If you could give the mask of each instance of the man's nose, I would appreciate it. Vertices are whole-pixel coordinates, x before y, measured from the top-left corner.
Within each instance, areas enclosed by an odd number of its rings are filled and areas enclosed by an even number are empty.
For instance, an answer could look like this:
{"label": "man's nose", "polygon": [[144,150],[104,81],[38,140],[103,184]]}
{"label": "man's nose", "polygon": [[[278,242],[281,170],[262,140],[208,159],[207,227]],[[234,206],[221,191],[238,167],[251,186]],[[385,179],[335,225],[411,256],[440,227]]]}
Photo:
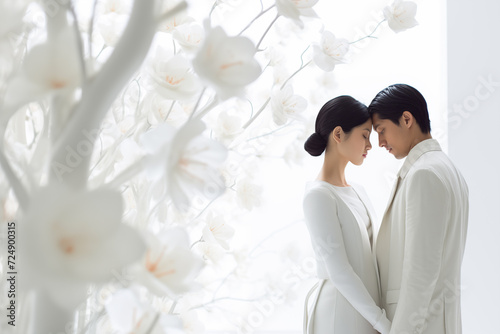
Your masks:
{"label": "man's nose", "polygon": [[384,138],[383,140],[383,138],[379,136],[379,147],[383,147],[386,146],[386,142]]}

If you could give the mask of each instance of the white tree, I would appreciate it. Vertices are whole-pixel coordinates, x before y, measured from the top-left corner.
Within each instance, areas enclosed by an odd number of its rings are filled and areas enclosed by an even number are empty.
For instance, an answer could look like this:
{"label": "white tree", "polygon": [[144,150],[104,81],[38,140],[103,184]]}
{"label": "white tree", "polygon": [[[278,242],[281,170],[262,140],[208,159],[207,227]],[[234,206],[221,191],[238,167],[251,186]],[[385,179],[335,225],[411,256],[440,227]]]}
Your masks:
{"label": "white tree", "polygon": [[[296,129],[295,140],[307,133],[310,116],[302,115],[307,101],[293,91],[293,79],[302,72],[315,70],[314,64],[327,72],[343,62],[350,45],[345,39],[336,39],[331,32],[307,31],[307,23],[315,21],[314,1],[270,0],[255,3],[257,10],[249,21],[240,25],[238,33],[230,33],[224,24],[233,14],[233,8],[246,5],[236,1],[218,0],[200,16],[201,3],[195,1],[127,0],[77,1],[0,1],[0,79],[0,164],[5,178],[0,179],[0,192],[4,221],[16,221],[22,249],[12,250],[20,254],[19,277],[22,288],[16,299],[20,327],[26,332],[45,333],[76,329],[77,333],[126,332],[154,333],[203,331],[195,313],[221,301],[235,299],[252,301],[262,297],[237,297],[221,294],[224,285],[245,282],[242,273],[253,251],[233,250],[229,241],[237,231],[234,222],[259,205],[262,188],[254,179],[259,160],[275,134],[286,129]],[[391,27],[398,31],[416,25],[414,6],[398,2],[383,12]],[[300,36],[272,30],[277,21],[304,34]],[[412,12],[401,21],[401,6],[411,6]],[[298,156],[283,145],[281,158]],[[268,20],[268,28],[263,31],[251,29]],[[136,317],[124,323],[119,316],[135,313]],[[2,275],[16,270],[1,266]]]}

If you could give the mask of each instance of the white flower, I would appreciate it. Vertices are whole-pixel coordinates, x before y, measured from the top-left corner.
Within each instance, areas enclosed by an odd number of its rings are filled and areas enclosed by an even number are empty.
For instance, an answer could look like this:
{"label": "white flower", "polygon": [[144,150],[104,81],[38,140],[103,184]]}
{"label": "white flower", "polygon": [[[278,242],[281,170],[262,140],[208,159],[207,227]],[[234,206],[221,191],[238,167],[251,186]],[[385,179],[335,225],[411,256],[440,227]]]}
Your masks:
{"label": "white flower", "polygon": [[283,16],[291,19],[295,22],[301,27],[303,27],[303,23],[300,19],[300,16],[317,17],[317,15],[312,8],[319,0],[276,0],[276,6],[279,14]]}
{"label": "white flower", "polygon": [[97,23],[98,30],[105,43],[107,46],[114,47],[118,42],[124,30],[129,19],[129,15],[120,14],[116,12],[109,12],[111,13],[100,16]]}
{"label": "white flower", "polygon": [[150,124],[166,123],[175,127],[179,127],[186,122],[188,116],[180,104],[170,100],[165,99],[164,97],[154,92],[148,92],[142,103],[141,111],[145,114]]}
{"label": "white flower", "polygon": [[217,141],[205,138],[202,134],[205,129],[204,123],[199,120],[192,120],[176,131],[168,125],[159,126],[153,131],[146,133],[143,137],[143,144],[151,154],[146,162],[150,177],[155,178],[165,175],[167,190],[177,209],[186,211],[194,197],[201,195],[209,199],[214,199],[225,191],[224,181],[219,170],[227,156],[227,149]]}
{"label": "white flower", "polygon": [[132,4],[130,0],[105,0],[102,4],[102,8],[101,10],[104,15],[112,13],[114,13],[122,15],[129,15],[130,13]]}
{"label": "white flower", "polygon": [[201,253],[204,259],[207,260],[216,265],[223,259],[226,254],[223,248],[221,248],[219,244],[215,242],[209,242],[203,241],[205,242],[200,242],[195,245],[194,248]]}
{"label": "white flower", "polygon": [[182,320],[184,329],[186,334],[198,334],[205,333],[205,326],[204,326],[202,321],[200,321],[198,314],[195,310],[190,310],[192,311],[182,312],[180,316]]}
{"label": "white flower", "polygon": [[31,197],[30,205],[21,224],[24,242],[23,255],[24,270],[31,286],[46,290],[54,301],[65,307],[74,307],[86,298],[87,283],[96,282],[104,282],[112,277],[112,271],[139,260],[145,249],[143,239],[131,228],[121,223],[123,204],[121,194],[112,190],[102,189],[89,191],[83,190],[79,191],[60,185],[53,185],[42,188]]}
{"label": "white flower", "polygon": [[13,79],[9,86],[5,95],[5,103],[8,107],[15,108],[19,107],[24,104],[41,98],[52,93],[65,92],[75,88],[81,82],[82,76],[80,69],[78,50],[73,29],[66,28],[55,35],[50,41],[34,46],[27,55],[24,61],[21,73]]}
{"label": "white flower", "polygon": [[[174,15],[162,21],[159,25],[159,31],[167,33],[171,33],[182,25],[188,23],[195,21],[193,18],[188,16],[186,11],[182,10]],[[162,1],[160,13],[166,13],[178,5],[181,1],[177,0],[173,1],[172,0],[168,1]]]}
{"label": "white flower", "polygon": [[384,16],[387,21],[389,26],[393,31],[397,33],[408,29],[413,27],[417,25],[418,23],[415,18],[417,6],[414,2],[410,1],[395,0],[392,5],[386,6],[383,10]]}
{"label": "white flower", "polygon": [[206,225],[203,230],[203,240],[209,242],[216,242],[225,249],[228,250],[229,248],[228,240],[232,238],[235,232],[234,228],[228,225],[225,220],[223,216],[218,216],[214,217],[210,215],[208,218]]}
{"label": "white flower", "polygon": [[22,27],[23,23],[22,19],[25,13],[27,5],[26,1],[17,1],[13,2],[1,1],[0,4],[0,39],[6,39],[14,37],[11,34],[16,32]]}
{"label": "white flower", "polygon": [[275,46],[269,46],[264,52],[264,54],[269,61],[269,66],[277,66],[281,64],[286,58],[285,52],[281,46],[277,45]]}
{"label": "white flower", "polygon": [[237,182],[236,187],[237,200],[238,204],[249,211],[253,208],[259,206],[261,203],[261,199],[262,187],[255,184],[251,182],[249,178],[245,178]]}
{"label": "white flower", "polygon": [[238,135],[242,130],[242,120],[240,116],[236,115],[229,114],[225,109],[224,111],[220,112],[217,118],[215,129],[214,129],[216,137],[222,139],[222,140],[227,139],[232,139]]}
{"label": "white flower", "polygon": [[301,118],[298,114],[305,110],[307,106],[307,101],[302,97],[298,95],[294,95],[292,86],[287,85],[284,89],[277,91],[271,98],[271,105],[273,112],[273,119],[276,125],[283,125],[287,122],[288,118],[301,119]]}
{"label": "white flower", "polygon": [[235,37],[229,37],[221,27],[216,27],[209,32],[202,46],[193,61],[193,65],[199,76],[212,84],[221,98],[226,99],[230,97],[240,95],[246,86],[258,78],[261,73],[261,68],[258,62],[254,58],[256,51],[254,44],[248,38],[239,36]]}
{"label": "white flower", "polygon": [[345,39],[340,38],[338,39],[329,31],[324,31],[321,40],[320,45],[313,45],[313,50],[314,54],[313,59],[316,64],[320,68],[325,71],[332,71],[335,67],[336,64],[341,64],[346,62],[345,56],[349,49],[349,42]]}
{"label": "white flower", "polygon": [[188,237],[186,232],[180,228],[176,228],[165,231],[156,236],[149,233],[146,238],[148,246],[147,252],[140,265],[134,266],[134,273],[137,281],[146,287],[153,293],[160,297],[177,295],[188,291],[195,287],[194,280],[202,268],[204,264],[202,259],[194,255],[190,248]]}
{"label": "white flower", "polygon": [[200,87],[199,81],[192,71],[191,65],[187,59],[180,55],[176,55],[169,58],[159,49],[156,56],[153,60],[151,66],[150,75],[156,89],[164,98],[175,100],[184,100],[192,98],[199,91]]}
{"label": "white flower", "polygon": [[189,53],[197,51],[201,45],[204,38],[204,30],[202,26],[195,22],[188,23],[178,26],[172,33],[172,37],[182,46],[183,50]]}
{"label": "white flower", "polygon": [[[123,289],[114,293],[109,302],[105,306],[107,312],[113,329],[120,334],[174,334],[184,334],[182,320],[174,315],[166,315],[156,311],[147,303],[140,300],[137,292],[133,289]],[[150,328],[158,315],[158,318],[153,328]]]}

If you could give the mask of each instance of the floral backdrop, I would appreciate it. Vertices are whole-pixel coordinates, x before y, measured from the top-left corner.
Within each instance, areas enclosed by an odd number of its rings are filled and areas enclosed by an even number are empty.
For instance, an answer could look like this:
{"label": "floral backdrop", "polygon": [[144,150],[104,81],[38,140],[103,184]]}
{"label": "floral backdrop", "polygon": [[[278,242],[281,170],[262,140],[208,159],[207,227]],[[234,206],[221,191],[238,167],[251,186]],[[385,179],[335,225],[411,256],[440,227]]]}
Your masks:
{"label": "floral backdrop", "polygon": [[[251,333],[279,306],[297,299],[297,284],[314,276],[314,262],[300,256],[302,248],[284,241],[279,252],[266,250],[266,245],[278,232],[295,227],[300,219],[293,220],[253,245],[244,241],[252,232],[251,219],[265,219],[265,201],[273,195],[262,180],[270,161],[281,160],[290,168],[300,168],[304,161],[303,142],[312,132],[317,109],[332,96],[333,83],[329,75],[338,66],[347,66],[350,50],[363,39],[376,38],[378,30],[385,25],[397,33],[416,26],[414,2],[397,0],[380,9],[380,20],[371,33],[351,41],[325,29],[314,8],[318,0],[203,0],[177,1],[144,0],[46,1],[0,0],[0,139],[2,247],[0,266],[2,293],[1,310],[7,310],[14,300],[15,317],[1,315],[2,332],[37,333],[204,333],[215,322],[240,333]],[[7,222],[15,222],[17,243],[8,243]],[[9,277],[15,277],[15,298],[4,299],[10,288]],[[296,93],[296,87],[307,85],[311,91],[306,97]],[[268,258],[267,266],[257,265],[260,258]]]}

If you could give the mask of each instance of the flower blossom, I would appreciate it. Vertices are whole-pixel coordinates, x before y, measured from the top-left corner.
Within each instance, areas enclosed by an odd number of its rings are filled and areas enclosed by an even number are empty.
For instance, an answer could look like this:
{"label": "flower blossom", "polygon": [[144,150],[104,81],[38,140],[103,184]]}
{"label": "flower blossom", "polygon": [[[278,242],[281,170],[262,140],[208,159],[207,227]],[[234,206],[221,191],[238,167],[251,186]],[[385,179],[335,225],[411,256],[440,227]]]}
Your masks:
{"label": "flower blossom", "polygon": [[162,50],[158,50],[156,57],[153,60],[150,71],[150,77],[157,92],[165,98],[173,100],[184,100],[192,98],[200,89],[199,81],[192,71],[190,63],[185,57],[178,55],[168,58]]}
{"label": "flower blossom", "polygon": [[153,125],[160,123],[166,123],[175,127],[179,127],[186,122],[188,116],[180,104],[165,98],[155,92],[148,92],[142,102],[142,106],[141,110],[147,118],[149,123]]}
{"label": "flower blossom", "polygon": [[229,248],[228,240],[233,237],[235,232],[234,228],[230,226],[225,222],[224,217],[220,216],[213,217],[211,215],[208,219],[207,223],[203,230],[203,240],[207,242],[216,242],[225,249],[228,250]]}
{"label": "flower blossom", "polygon": [[246,86],[258,78],[261,73],[261,67],[254,57],[256,49],[252,41],[248,38],[239,36],[235,37],[229,37],[221,27],[215,27],[209,32],[204,42],[193,61],[193,65],[195,70],[199,76],[213,85],[220,98],[225,99],[235,96],[240,95]]}
{"label": "flower blossom", "polygon": [[162,297],[166,295],[171,297],[189,291],[195,286],[194,280],[202,268],[204,264],[203,260],[197,256],[191,251],[187,234],[185,231],[179,228],[175,228],[164,232],[156,236],[151,234],[146,235],[147,245],[147,251],[140,264],[133,268],[133,274],[137,282],[143,285],[156,295]]}
{"label": "flower blossom", "polygon": [[396,33],[406,30],[413,27],[417,25],[418,23],[415,18],[416,13],[417,9],[417,5],[411,1],[395,0],[393,4],[384,8],[383,12],[385,18],[388,22],[389,27]]}
{"label": "flower blossom", "polygon": [[149,177],[158,179],[164,175],[168,194],[178,210],[187,211],[191,202],[195,196],[203,196],[209,199],[216,198],[226,190],[224,180],[219,170],[227,156],[227,149],[217,141],[205,138],[202,134],[205,129],[204,123],[199,120],[192,120],[177,130],[167,125],[159,126],[154,130],[147,133],[143,136],[143,143],[149,155],[146,161]]}
{"label": "flower blossom", "polygon": [[292,86],[287,85],[284,89],[277,91],[271,98],[271,105],[273,112],[273,119],[276,125],[283,125],[287,122],[288,118],[302,119],[298,114],[305,110],[307,106],[307,101],[302,97],[298,95],[294,95]]}
{"label": "flower blossom", "polygon": [[304,25],[299,16],[313,17],[317,17],[316,12],[312,8],[319,0],[276,0],[276,6],[279,14],[283,16],[291,19],[296,22],[302,29]]}
{"label": "flower blossom", "polygon": [[28,6],[28,2],[23,0],[21,1],[10,2],[4,1],[0,1],[0,41],[6,40],[12,38],[14,33],[20,31],[23,24],[23,17]]}
{"label": "flower blossom", "polygon": [[[182,322],[180,318],[172,315],[168,315],[155,311],[151,305],[145,302],[140,300],[138,291],[135,289],[122,289],[113,294],[109,302],[106,303],[105,308],[108,314],[112,328],[120,334],[167,334],[184,334]],[[155,320],[158,315],[158,318],[155,323],[154,327],[150,328]]]}
{"label": "flower blossom", "polygon": [[111,13],[100,16],[97,23],[98,30],[105,44],[106,45],[112,47],[116,46],[124,30],[129,19],[129,15],[121,14],[115,12],[111,12]]}
{"label": "flower blossom", "polygon": [[222,140],[229,140],[234,139],[237,135],[241,133],[242,129],[242,119],[239,115],[235,114],[229,114],[226,110],[222,110],[218,115],[216,124],[214,130],[216,137]]}
{"label": "flower blossom", "polygon": [[196,244],[193,248],[197,250],[203,256],[204,260],[210,261],[213,265],[219,265],[219,264],[226,254],[223,248],[221,248],[219,244],[215,242],[210,242],[204,241]]}
{"label": "flower blossom", "polygon": [[54,301],[63,307],[73,308],[86,298],[87,284],[94,282],[104,282],[111,278],[113,271],[139,260],[145,249],[143,240],[137,232],[121,222],[123,207],[121,193],[106,189],[88,190],[74,190],[61,185],[52,185],[43,188],[33,195],[21,226],[25,242],[21,250],[28,284],[35,288],[41,288],[48,292]]}
{"label": "flower blossom", "polygon": [[349,49],[349,43],[346,39],[340,38],[336,38],[332,32],[328,31],[324,31],[321,40],[320,45],[314,44],[313,49],[314,54],[313,57],[315,64],[323,70],[328,72],[334,70],[336,64],[341,64],[346,62],[345,56]]}
{"label": "flower blossom", "polygon": [[[166,33],[173,33],[176,29],[185,24],[189,23],[194,22],[194,18],[188,16],[186,11],[182,10],[174,15],[162,20],[159,25],[159,31]],[[181,3],[183,1],[177,0],[172,0],[168,1],[162,1],[161,3],[160,16],[167,13]]]}
{"label": "flower blossom", "polygon": [[7,89],[4,102],[7,108],[11,108],[16,109],[24,104],[44,97],[51,94],[61,92],[65,92],[75,88],[80,84],[82,77],[76,40],[73,29],[66,28],[60,31],[47,42],[33,46],[27,55],[23,63],[23,66],[18,76],[14,77]]}
{"label": "flower blossom", "polygon": [[132,7],[132,2],[129,0],[105,0],[98,6],[97,29],[103,39],[105,44],[108,46],[114,47],[117,43],[123,32],[129,19]]}
{"label": "flower blossom", "polygon": [[180,44],[184,51],[189,53],[196,52],[201,45],[204,38],[204,31],[203,27],[199,24],[195,22],[191,22],[178,26],[172,33],[172,37]]}
{"label": "flower blossom", "polygon": [[255,207],[259,206],[261,203],[261,199],[262,187],[256,184],[251,182],[249,178],[245,178],[237,182],[236,187],[237,203],[242,207],[250,211]]}

